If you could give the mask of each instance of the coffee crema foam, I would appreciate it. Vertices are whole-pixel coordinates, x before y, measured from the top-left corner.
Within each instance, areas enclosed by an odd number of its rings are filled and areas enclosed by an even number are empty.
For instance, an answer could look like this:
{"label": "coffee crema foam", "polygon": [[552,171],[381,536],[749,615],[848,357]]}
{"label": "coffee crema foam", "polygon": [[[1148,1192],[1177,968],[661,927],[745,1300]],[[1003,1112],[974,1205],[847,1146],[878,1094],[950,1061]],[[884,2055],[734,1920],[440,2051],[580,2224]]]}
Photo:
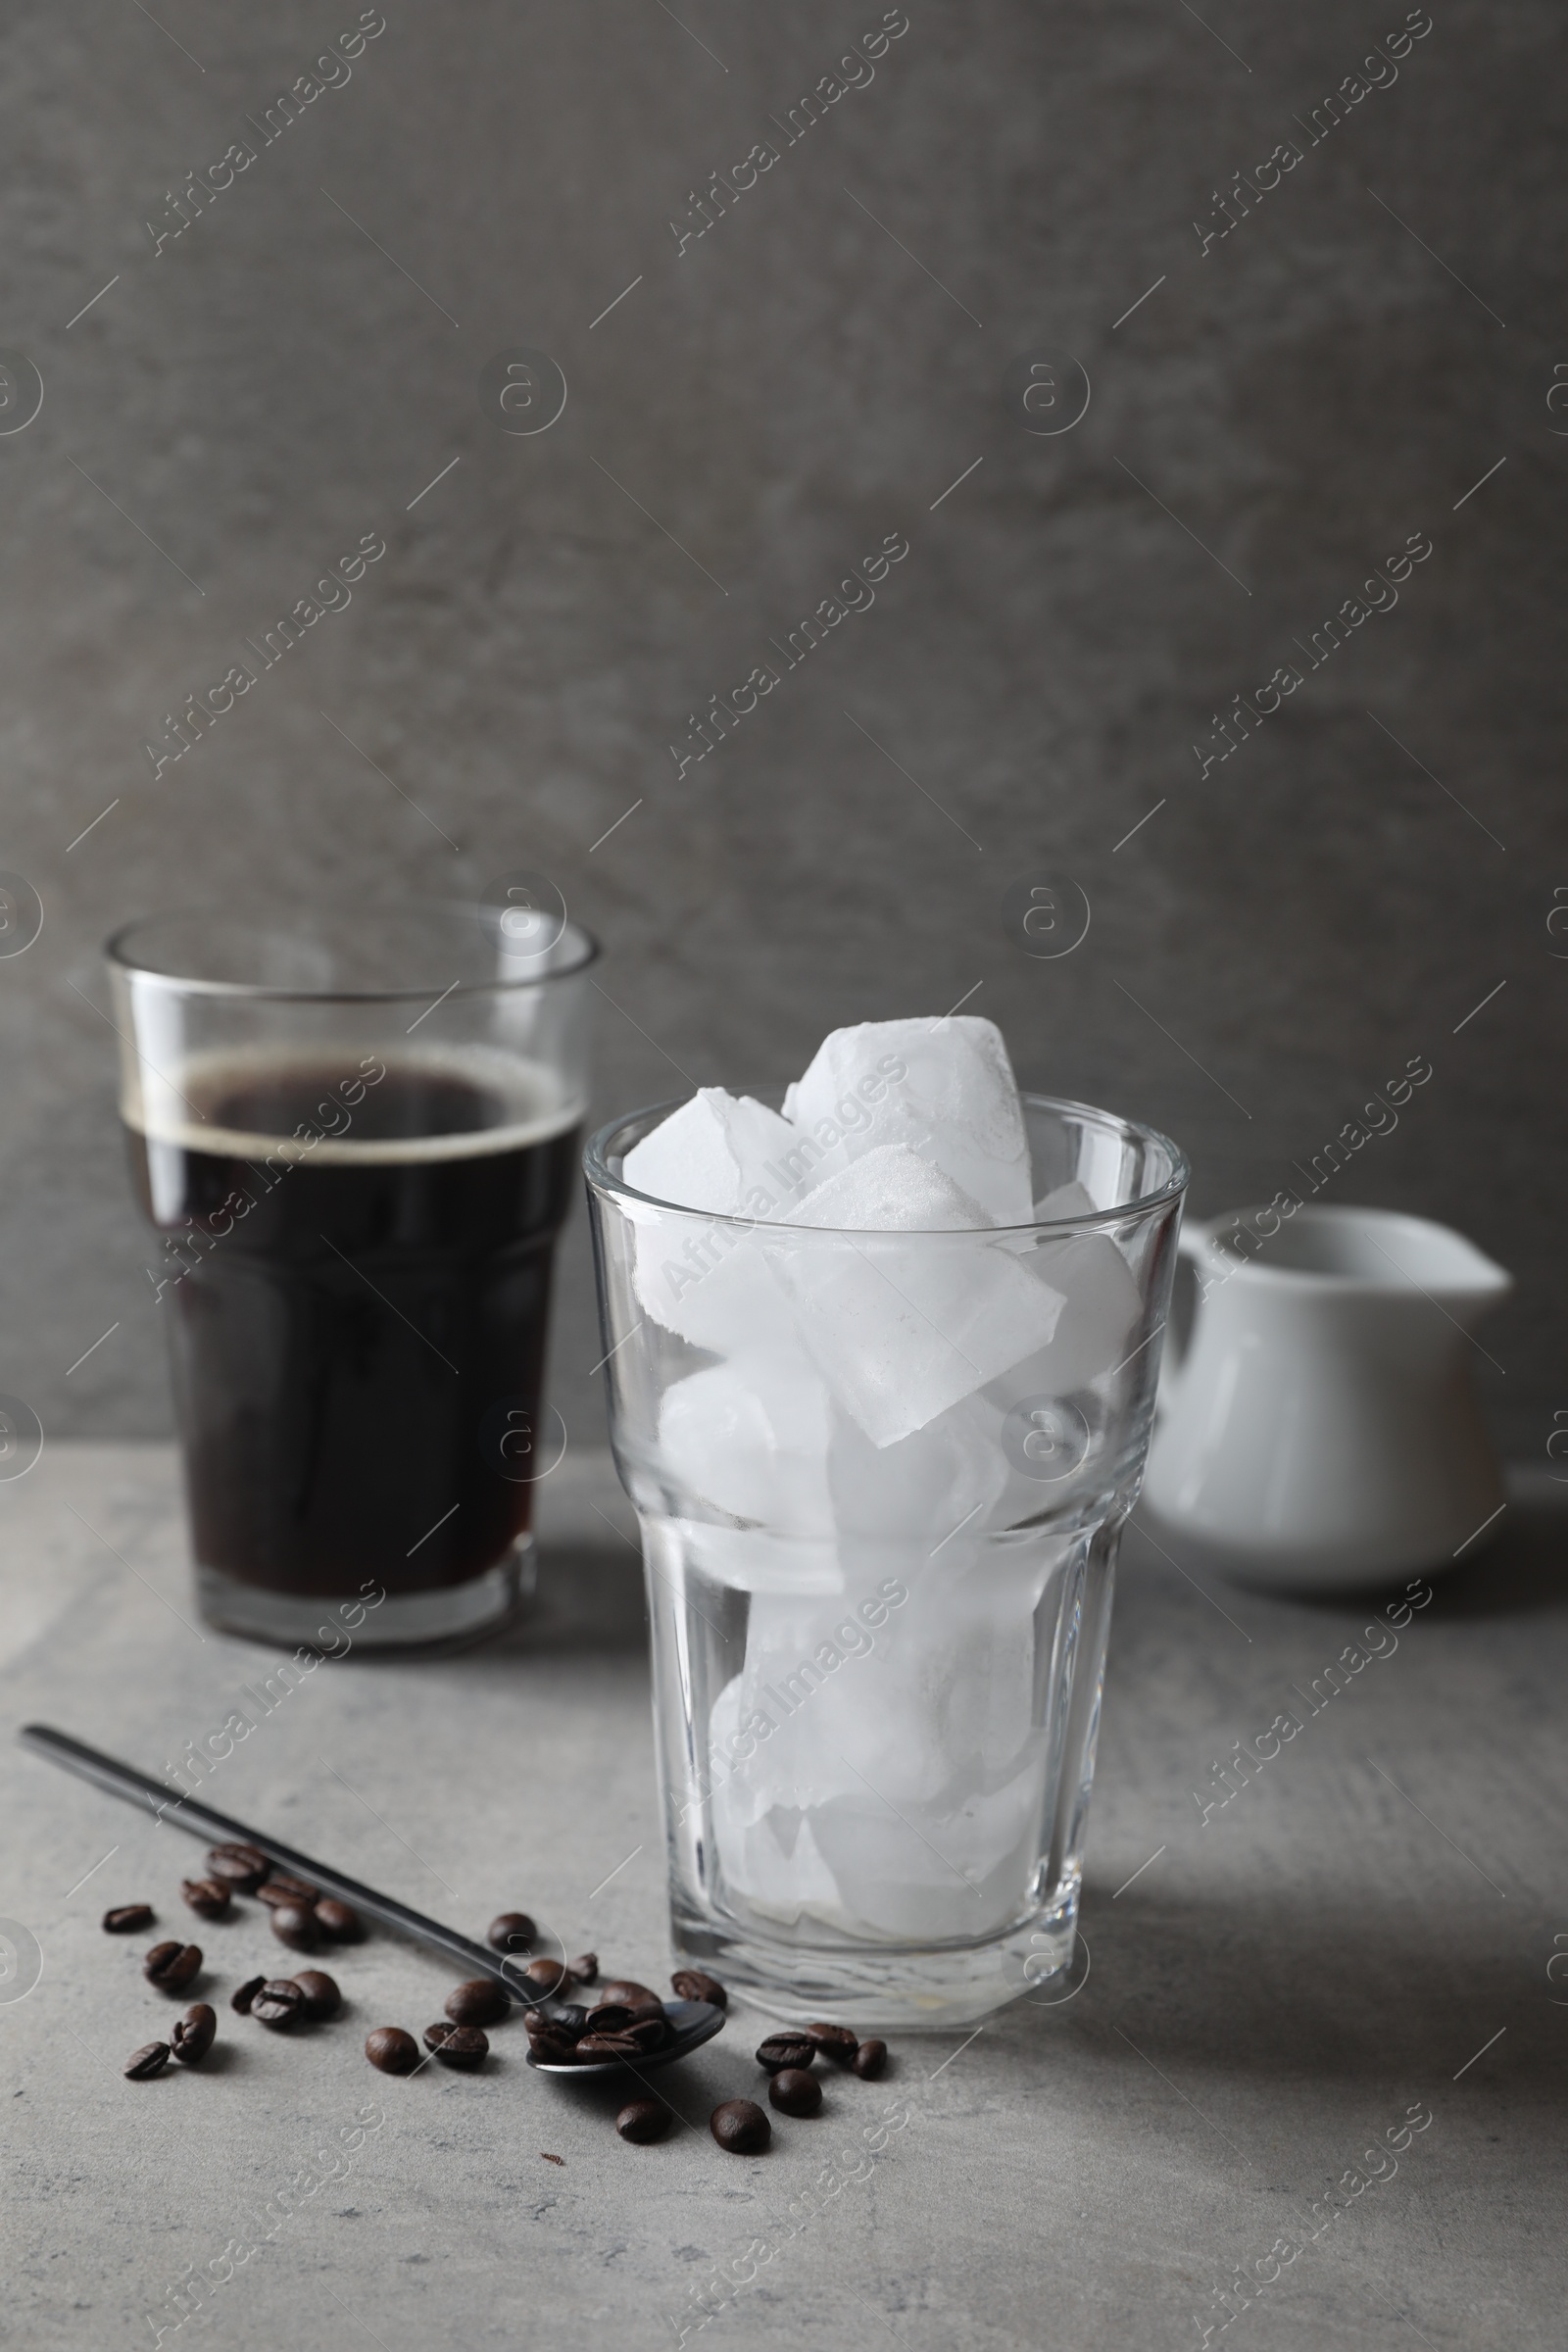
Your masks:
{"label": "coffee crema foam", "polygon": [[[122,1090],[121,1111],[124,1124],[152,1144],[233,1159],[362,1167],[448,1161],[508,1152],[549,1141],[578,1124],[586,1113],[586,1099],[564,1097],[560,1073],[545,1064],[483,1046],[398,1050],[389,1058],[324,1047],[315,1054],[273,1047],[232,1048],[184,1055],[135,1090]],[[415,1090],[466,1098],[483,1121],[433,1133],[354,1135]],[[299,1109],[291,1132],[220,1114],[244,1099],[286,1090]]]}

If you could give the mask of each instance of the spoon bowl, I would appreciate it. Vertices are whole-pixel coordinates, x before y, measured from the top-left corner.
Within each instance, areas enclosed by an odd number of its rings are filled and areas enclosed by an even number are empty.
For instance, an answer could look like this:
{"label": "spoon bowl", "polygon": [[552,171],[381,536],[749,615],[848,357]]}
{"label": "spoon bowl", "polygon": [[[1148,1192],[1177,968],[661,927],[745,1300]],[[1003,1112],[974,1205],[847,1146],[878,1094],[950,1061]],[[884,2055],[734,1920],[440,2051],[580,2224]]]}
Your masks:
{"label": "spoon bowl", "polygon": [[604,2059],[581,2063],[542,2059],[529,2052],[525,2063],[536,2071],[581,2081],[595,2080],[630,2070],[638,2075],[685,2056],[720,2033],[727,2014],[714,2004],[689,2000],[670,2000],[662,2005],[672,2032],[672,2039],[661,2050],[639,2055],[635,2060]]}

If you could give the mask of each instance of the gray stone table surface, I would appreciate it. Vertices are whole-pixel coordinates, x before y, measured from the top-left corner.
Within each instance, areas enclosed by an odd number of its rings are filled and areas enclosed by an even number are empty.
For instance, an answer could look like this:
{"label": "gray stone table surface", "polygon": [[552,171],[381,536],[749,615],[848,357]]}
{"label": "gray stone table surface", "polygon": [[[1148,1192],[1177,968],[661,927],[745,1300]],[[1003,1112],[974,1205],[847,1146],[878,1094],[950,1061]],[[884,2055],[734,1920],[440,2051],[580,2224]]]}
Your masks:
{"label": "gray stone table surface", "polygon": [[[449,1972],[386,1935],[340,1955],[345,2016],[284,2039],[228,2013],[234,1983],[284,1958],[251,1903],[236,1923],[193,1924],[176,1891],[201,1849],[17,1748],[16,1726],[43,1718],[156,1771],[269,1681],[273,1655],[195,1629],[173,1456],[156,1446],[56,1447],[0,1494],[0,1728],[8,1951],[35,1937],[42,1976],[0,1980],[0,2110],[6,2118],[0,2342],[108,2352],[173,2340],[249,2347],[659,2347],[698,2325],[712,2346],[1081,2347],[1298,2346],[1558,2346],[1564,2284],[1562,2137],[1568,2001],[1568,1899],[1563,1861],[1566,1488],[1521,1473],[1499,1546],[1453,1572],[1396,1633],[1372,1605],[1307,1604],[1236,1592],[1133,1532],[1118,1604],[1083,1907],[1087,1971],[1067,1999],[1027,1998],[972,2037],[902,2038],[883,2083],[834,2078],[820,2121],[780,2124],[764,2159],[723,2155],[704,2128],[714,2100],[757,2088],[752,2011],[665,2082],[692,2127],[646,2150],[616,2138],[612,2098],[526,2074],[516,2026],[498,2029],[488,2072],[381,2078],[361,2054],[370,2025],[438,2017]],[[572,1454],[547,1488],[538,1609],[503,1641],[439,1664],[324,1664],[276,1703],[211,1782],[211,1801],[477,1933],[500,1907],[526,1906],[619,1969],[657,1980],[668,1969],[640,1588],[629,1521],[604,1455]],[[207,1948],[220,2041],[205,2068],[131,2084],[119,2070],[174,2013],[140,1978],[143,1944],[100,1932],[103,1908],[135,1897]],[[1213,1766],[1292,1710],[1302,1728],[1222,1806]],[[209,2281],[183,2327],[177,2289]],[[1341,1689],[1325,1671],[1354,1643]]]}

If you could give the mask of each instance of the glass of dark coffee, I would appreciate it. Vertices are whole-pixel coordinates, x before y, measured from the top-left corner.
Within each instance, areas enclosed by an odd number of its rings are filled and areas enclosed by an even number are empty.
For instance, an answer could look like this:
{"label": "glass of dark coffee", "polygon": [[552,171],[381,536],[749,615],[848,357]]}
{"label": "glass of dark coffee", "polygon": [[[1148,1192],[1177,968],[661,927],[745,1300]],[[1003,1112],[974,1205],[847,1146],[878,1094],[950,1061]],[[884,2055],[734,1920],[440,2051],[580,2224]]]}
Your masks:
{"label": "glass of dark coffee", "polygon": [[201,1610],[220,1630],[267,1641],[317,1644],[336,1622],[353,1622],[355,1645],[404,1649],[473,1638],[502,1622],[531,1579],[533,1488],[564,1451],[565,1429],[541,1396],[554,1248],[573,1195],[588,1086],[589,970],[598,949],[542,886],[513,880],[478,906],[416,906],[273,919],[220,909],[157,916],[121,930],[107,950],[122,1046],[122,1105],[134,1186],[161,1243],[147,1276],[168,1325]]}

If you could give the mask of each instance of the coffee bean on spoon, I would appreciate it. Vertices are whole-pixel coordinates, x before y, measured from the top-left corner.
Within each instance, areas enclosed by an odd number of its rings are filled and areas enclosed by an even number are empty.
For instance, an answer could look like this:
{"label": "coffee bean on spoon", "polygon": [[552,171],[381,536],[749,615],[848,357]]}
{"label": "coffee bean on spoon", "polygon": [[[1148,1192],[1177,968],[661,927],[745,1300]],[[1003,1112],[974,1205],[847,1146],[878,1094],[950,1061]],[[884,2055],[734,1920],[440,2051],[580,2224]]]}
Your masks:
{"label": "coffee bean on spoon", "polygon": [[255,1890],[259,1899],[270,1907],[286,1904],[313,1904],[319,1898],[320,1890],[312,1885],[289,1874],[275,1873]]}
{"label": "coffee bean on spoon", "polygon": [[173,2026],[170,2037],[172,2057],[184,2064],[198,2064],[211,2048],[216,2035],[217,2021],[215,2011],[207,2003],[198,2003],[189,2008],[184,2017]]}
{"label": "coffee bean on spoon", "polygon": [[[489,2053],[489,2042],[485,2034],[477,2028],[453,2025],[443,2022],[427,2031],[425,2038],[440,2063],[466,2071],[477,2068]],[[429,2038],[432,2033],[439,2037],[432,2043]]]}
{"label": "coffee bean on spoon", "polygon": [[887,2048],[883,2039],[871,2038],[861,2042],[852,2063],[855,2074],[869,2081],[882,2075],[887,2061]]}
{"label": "coffee bean on spoon", "polygon": [[170,2045],[163,2042],[153,2042],[137,2050],[122,2070],[125,2078],[136,2081],[149,2079],[165,2070],[171,2055]]}
{"label": "coffee bean on spoon", "polygon": [[576,2004],[564,2004],[561,2010],[550,2014],[531,2008],[524,2013],[524,2025],[532,2047],[538,2050],[548,2041],[554,2054],[559,2046],[568,2051],[587,2029],[587,2012]]}
{"label": "coffee bean on spoon", "polygon": [[634,2018],[615,2037],[629,2040],[641,2051],[651,2054],[663,2048],[672,2037],[669,2023],[661,2013],[649,2016]]}
{"label": "coffee bean on spoon", "polygon": [[297,1983],[292,1980],[267,1980],[253,1997],[249,2014],[272,2028],[286,2029],[303,2020],[306,2013],[305,1996]]}
{"label": "coffee bean on spoon", "polygon": [[632,2009],[662,2006],[659,1994],[646,1985],[629,1980],[612,1980],[600,1988],[601,2003],[621,2005]]}
{"label": "coffee bean on spoon", "polygon": [[459,1984],[448,1997],[444,2005],[447,2018],[460,2027],[485,2027],[499,2022],[509,2014],[512,2004],[504,1989],[490,1978],[477,1978]]}
{"label": "coffee bean on spoon", "polygon": [[315,1949],[321,1940],[314,1907],[297,1901],[276,1906],[271,1912],[271,1929],[276,1937],[292,1948],[309,1951]]}
{"label": "coffee bean on spoon", "polygon": [[710,2116],[710,2131],[718,2144],[730,2152],[746,2155],[763,2152],[770,2143],[771,2128],[765,2113],[755,2102],[745,2099],[736,2099],[719,2104]]}
{"label": "coffee bean on spoon", "polygon": [[756,2051],[757,2062],[771,2075],[786,2069],[804,2071],[810,2068],[815,2052],[815,2045],[802,2034],[780,2032],[765,2037]]}
{"label": "coffee bean on spoon", "polygon": [[366,2040],[366,2054],[370,2063],[379,2070],[394,2075],[410,2075],[420,2063],[418,2048],[412,2035],[402,2029],[383,2027],[372,2031]]}
{"label": "coffee bean on spoon", "polygon": [[231,1892],[228,1885],[210,1879],[182,1882],[181,1895],[188,1907],[202,1917],[217,1918],[225,1914],[230,1908]]}
{"label": "coffee bean on spoon", "polygon": [[317,1923],[322,1934],[331,1940],[345,1942],[361,1940],[365,1932],[361,1918],[350,1906],[331,1896],[323,1896],[314,1904]]}
{"label": "coffee bean on spoon", "polygon": [[628,2034],[587,2033],[574,2043],[570,2053],[573,2060],[584,2064],[599,2062],[633,2062],[644,2055],[641,2045]]}
{"label": "coffee bean on spoon", "polygon": [[139,1932],[153,1924],[155,1915],[151,1906],[144,1903],[132,1903],[112,1908],[103,1915],[102,1926],[105,1932],[112,1934],[126,1934]]}
{"label": "coffee bean on spoon", "polygon": [[673,1991],[681,1999],[705,2002],[722,2009],[727,2008],[728,1995],[726,1988],[713,1978],[701,1971],[683,1970],[675,1973],[671,1980]]}
{"label": "coffee bean on spoon", "polygon": [[269,1980],[259,1974],[244,1981],[231,1997],[230,2007],[235,2013],[243,2015],[250,2013],[254,1999]]}
{"label": "coffee bean on spoon", "polygon": [[625,2139],[636,2144],[649,2144],[662,2138],[667,2132],[672,2117],[671,2110],[661,2100],[645,2098],[631,2101],[618,2112],[615,2121],[617,2132]]}
{"label": "coffee bean on spoon", "polygon": [[270,1860],[256,1848],[242,1842],[231,1841],[215,1846],[207,1855],[207,1869],[209,1877],[219,1880],[245,1893],[254,1892],[272,1870]]}
{"label": "coffee bean on spoon", "polygon": [[172,1992],[182,1990],[201,1970],[203,1955],[200,1947],[170,1940],[154,1945],[144,1958],[143,1970],[147,1980],[162,1989]]}
{"label": "coffee bean on spoon", "polygon": [[304,1997],[304,2016],[308,2022],[323,2022],[336,2014],[342,2005],[341,1991],[333,1978],[321,1971],[306,1970],[298,1973],[293,1981]]}
{"label": "coffee bean on spoon", "polygon": [[491,1922],[486,1938],[493,1949],[504,1953],[520,1954],[532,1951],[537,1941],[536,1924],[528,1915],[518,1912],[508,1912],[500,1915]]}
{"label": "coffee bean on spoon", "polygon": [[632,2005],[605,2001],[587,2011],[586,2025],[589,2031],[603,2033],[618,2033],[643,2020],[662,2017],[662,2007],[656,2003]]}
{"label": "coffee bean on spoon", "polygon": [[544,2064],[569,2064],[577,2060],[580,2035],[554,2033],[547,2024],[529,2031],[529,2045],[531,2055]]}
{"label": "coffee bean on spoon", "polygon": [[852,2063],[859,2046],[858,2038],[848,2027],[829,2023],[815,2022],[807,2025],[803,2030],[807,2037],[823,2054],[845,2065]]}
{"label": "coffee bean on spoon", "polygon": [[819,2113],[822,2105],[821,2083],[815,2075],[803,2070],[790,2068],[779,2071],[771,2079],[768,2092],[770,2104],[779,2111],[797,2118],[810,2117]]}

